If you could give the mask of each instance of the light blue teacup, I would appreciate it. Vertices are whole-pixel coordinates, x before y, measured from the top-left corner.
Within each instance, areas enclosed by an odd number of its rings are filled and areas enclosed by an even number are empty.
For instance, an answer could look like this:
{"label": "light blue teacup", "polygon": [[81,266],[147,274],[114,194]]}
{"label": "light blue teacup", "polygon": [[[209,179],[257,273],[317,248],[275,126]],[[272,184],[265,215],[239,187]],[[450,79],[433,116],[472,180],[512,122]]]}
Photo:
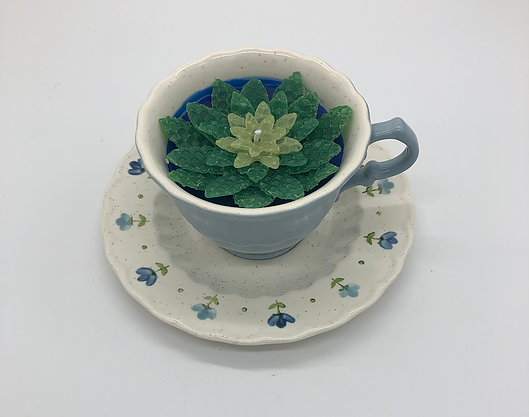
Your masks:
{"label": "light blue teacup", "polygon": [[[419,150],[417,139],[411,128],[400,118],[371,125],[367,104],[348,78],[317,58],[309,57],[290,50],[247,47],[235,50],[216,52],[180,67],[154,87],[138,114],[136,144],[146,170],[156,183],[168,194],[173,197],[180,212],[190,224],[202,234],[214,240],[217,244],[235,255],[250,259],[269,259],[285,253],[316,228],[328,212],[342,191],[357,185],[369,186],[375,181],[403,173],[417,160]],[[251,77],[286,78],[295,71],[301,71],[307,89],[318,92],[323,107],[328,109],[340,105],[349,105],[353,110],[353,119],[342,135],[344,139],[343,157],[339,170],[327,184],[301,199],[280,205],[256,209],[251,209],[223,206],[203,200],[188,193],[167,177],[168,169],[165,162],[167,141],[158,124],[159,119],[173,114],[193,93],[212,85],[215,78],[228,79]],[[368,146],[382,139],[397,139],[406,145],[406,149],[397,157],[385,162],[369,162],[364,168],[359,168],[365,158]]]}

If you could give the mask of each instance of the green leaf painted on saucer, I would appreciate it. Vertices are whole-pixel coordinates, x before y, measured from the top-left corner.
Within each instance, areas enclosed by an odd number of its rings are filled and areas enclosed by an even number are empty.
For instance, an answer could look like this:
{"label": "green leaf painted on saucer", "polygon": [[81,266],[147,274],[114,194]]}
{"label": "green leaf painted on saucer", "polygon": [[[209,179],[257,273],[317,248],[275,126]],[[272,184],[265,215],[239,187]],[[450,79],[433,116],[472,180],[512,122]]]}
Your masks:
{"label": "green leaf painted on saucer", "polygon": [[204,299],[214,303],[215,305],[219,305],[219,302],[217,298],[217,295],[213,296],[207,296],[203,297]]}
{"label": "green leaf painted on saucer", "polygon": [[209,146],[210,142],[190,123],[182,119],[170,117],[169,116],[164,118],[159,119],[160,126],[167,136],[168,139],[178,147],[195,146]]}
{"label": "green leaf painted on saucer", "polygon": [[241,91],[241,94],[246,97],[254,108],[256,109],[261,102],[263,101],[268,104],[269,100],[268,95],[266,89],[261,81],[255,78],[251,78],[243,87]]}
{"label": "green leaf painted on saucer", "polygon": [[334,278],[333,280],[332,278],[331,285],[331,289],[335,287],[338,283],[338,286],[340,282],[344,281],[344,278]]}
{"label": "green leaf painted on saucer", "polygon": [[366,187],[365,191],[361,192],[364,194],[364,193],[369,196],[372,197],[374,197],[373,189],[373,185]]}
{"label": "green leaf painted on saucer", "polygon": [[168,271],[169,265],[165,265],[162,263],[156,263],[157,267],[158,265],[159,271],[160,271],[162,276],[164,276],[166,275]]}
{"label": "green leaf painted on saucer", "polygon": [[235,194],[234,195],[234,201],[238,206],[246,208],[258,208],[267,206],[273,202],[275,198],[272,196],[264,192],[255,186],[251,186]]}
{"label": "green leaf painted on saucer", "polygon": [[146,217],[141,214],[139,214],[140,223],[139,221],[138,226],[139,227],[145,226],[145,225],[147,221]]}
{"label": "green leaf painted on saucer", "polygon": [[366,242],[370,245],[372,245],[372,241],[375,235],[375,232],[372,232],[368,234],[369,235],[364,236],[366,240]]}
{"label": "green leaf painted on saucer", "polygon": [[211,94],[212,104],[212,108],[220,111],[225,114],[231,113],[231,106],[232,94],[237,91],[234,87],[227,83],[226,83],[219,79],[216,79],[213,84],[212,95]]}
{"label": "green leaf painted on saucer", "polygon": [[215,166],[211,166],[207,164],[207,159],[212,150],[212,147],[203,146],[201,147],[193,147],[179,148],[172,151],[167,155],[167,160],[177,166],[192,171],[203,173],[222,174],[222,168]]}
{"label": "green leaf painted on saucer", "polygon": [[219,177],[217,175],[207,173],[203,173],[195,172],[185,169],[178,169],[170,172],[168,176],[172,181],[176,182],[182,186],[204,191],[207,185]]}

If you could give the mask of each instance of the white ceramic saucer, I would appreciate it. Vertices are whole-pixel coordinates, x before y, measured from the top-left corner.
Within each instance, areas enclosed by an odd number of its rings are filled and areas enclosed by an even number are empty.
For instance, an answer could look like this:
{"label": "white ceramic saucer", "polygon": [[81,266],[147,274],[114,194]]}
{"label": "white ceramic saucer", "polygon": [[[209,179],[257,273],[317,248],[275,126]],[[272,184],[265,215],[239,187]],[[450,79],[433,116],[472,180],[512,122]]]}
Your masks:
{"label": "white ceramic saucer", "polygon": [[[376,183],[370,193],[364,186],[345,191],[318,227],[292,250],[278,258],[257,261],[239,258],[218,247],[209,239],[202,236],[181,216],[172,200],[147,176],[135,147],[120,162],[104,197],[102,228],[108,260],[127,292],[157,318],[173,326],[199,337],[232,344],[252,345],[293,342],[336,328],[371,306],[397,277],[402,268],[413,238],[414,205],[406,177],[402,175]],[[391,154],[383,145],[375,144],[369,147],[367,159],[384,160],[391,158]]]}

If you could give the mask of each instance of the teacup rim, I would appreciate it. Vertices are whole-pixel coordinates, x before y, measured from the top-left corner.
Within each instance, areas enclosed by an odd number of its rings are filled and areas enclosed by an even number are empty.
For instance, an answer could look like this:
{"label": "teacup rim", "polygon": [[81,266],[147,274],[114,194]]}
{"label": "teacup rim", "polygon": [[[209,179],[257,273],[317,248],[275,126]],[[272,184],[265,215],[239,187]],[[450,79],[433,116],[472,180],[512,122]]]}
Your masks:
{"label": "teacup rim", "polygon": [[205,55],[198,59],[190,61],[178,67],[167,76],[155,84],[145,101],[140,108],[137,116],[136,137],[136,147],[147,173],[164,191],[174,198],[198,207],[205,211],[223,214],[251,217],[264,216],[297,210],[302,207],[315,203],[340,189],[345,185],[363,161],[365,154],[358,153],[348,164],[347,170],[343,170],[343,165],[340,165],[339,169],[330,181],[319,189],[299,199],[278,205],[259,208],[247,208],[227,206],[206,201],[187,192],[168,178],[165,172],[158,168],[154,157],[151,153],[148,144],[148,139],[142,137],[140,127],[142,120],[150,115],[149,109],[161,89],[169,84],[176,75],[190,67],[198,65],[222,56],[253,52],[258,53],[281,53],[313,62],[323,67],[344,82],[359,99],[358,103],[365,106],[365,114],[367,115],[366,126],[365,144],[362,148],[367,149],[371,132],[371,126],[369,108],[365,99],[358,91],[350,79],[342,73],[336,70],[324,61],[318,58],[302,54],[293,50],[284,48],[269,48],[254,46],[248,46],[229,50],[219,50]]}

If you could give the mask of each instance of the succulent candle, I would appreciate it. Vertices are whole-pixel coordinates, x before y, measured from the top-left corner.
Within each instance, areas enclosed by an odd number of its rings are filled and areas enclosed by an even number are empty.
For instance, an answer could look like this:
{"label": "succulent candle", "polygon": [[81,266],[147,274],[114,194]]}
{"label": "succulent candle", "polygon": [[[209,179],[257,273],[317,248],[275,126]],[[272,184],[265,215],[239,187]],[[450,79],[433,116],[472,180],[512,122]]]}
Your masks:
{"label": "succulent candle", "polygon": [[169,178],[182,186],[204,191],[205,198],[232,196],[234,203],[241,207],[254,208],[269,206],[276,200],[297,200],[310,192],[322,181],[336,172],[339,168],[329,161],[342,150],[335,141],[352,117],[352,109],[348,106],[339,106],[331,109],[317,120],[318,97],[315,92],[306,92],[300,72],[295,72],[277,87],[270,100],[265,85],[259,80],[253,77],[240,90],[218,79],[214,82],[211,94],[211,107],[195,102],[188,102],[186,108],[189,122],[181,118],[167,117],[160,120],[161,128],[176,148],[167,154],[167,162],[178,168],[169,172]]}

